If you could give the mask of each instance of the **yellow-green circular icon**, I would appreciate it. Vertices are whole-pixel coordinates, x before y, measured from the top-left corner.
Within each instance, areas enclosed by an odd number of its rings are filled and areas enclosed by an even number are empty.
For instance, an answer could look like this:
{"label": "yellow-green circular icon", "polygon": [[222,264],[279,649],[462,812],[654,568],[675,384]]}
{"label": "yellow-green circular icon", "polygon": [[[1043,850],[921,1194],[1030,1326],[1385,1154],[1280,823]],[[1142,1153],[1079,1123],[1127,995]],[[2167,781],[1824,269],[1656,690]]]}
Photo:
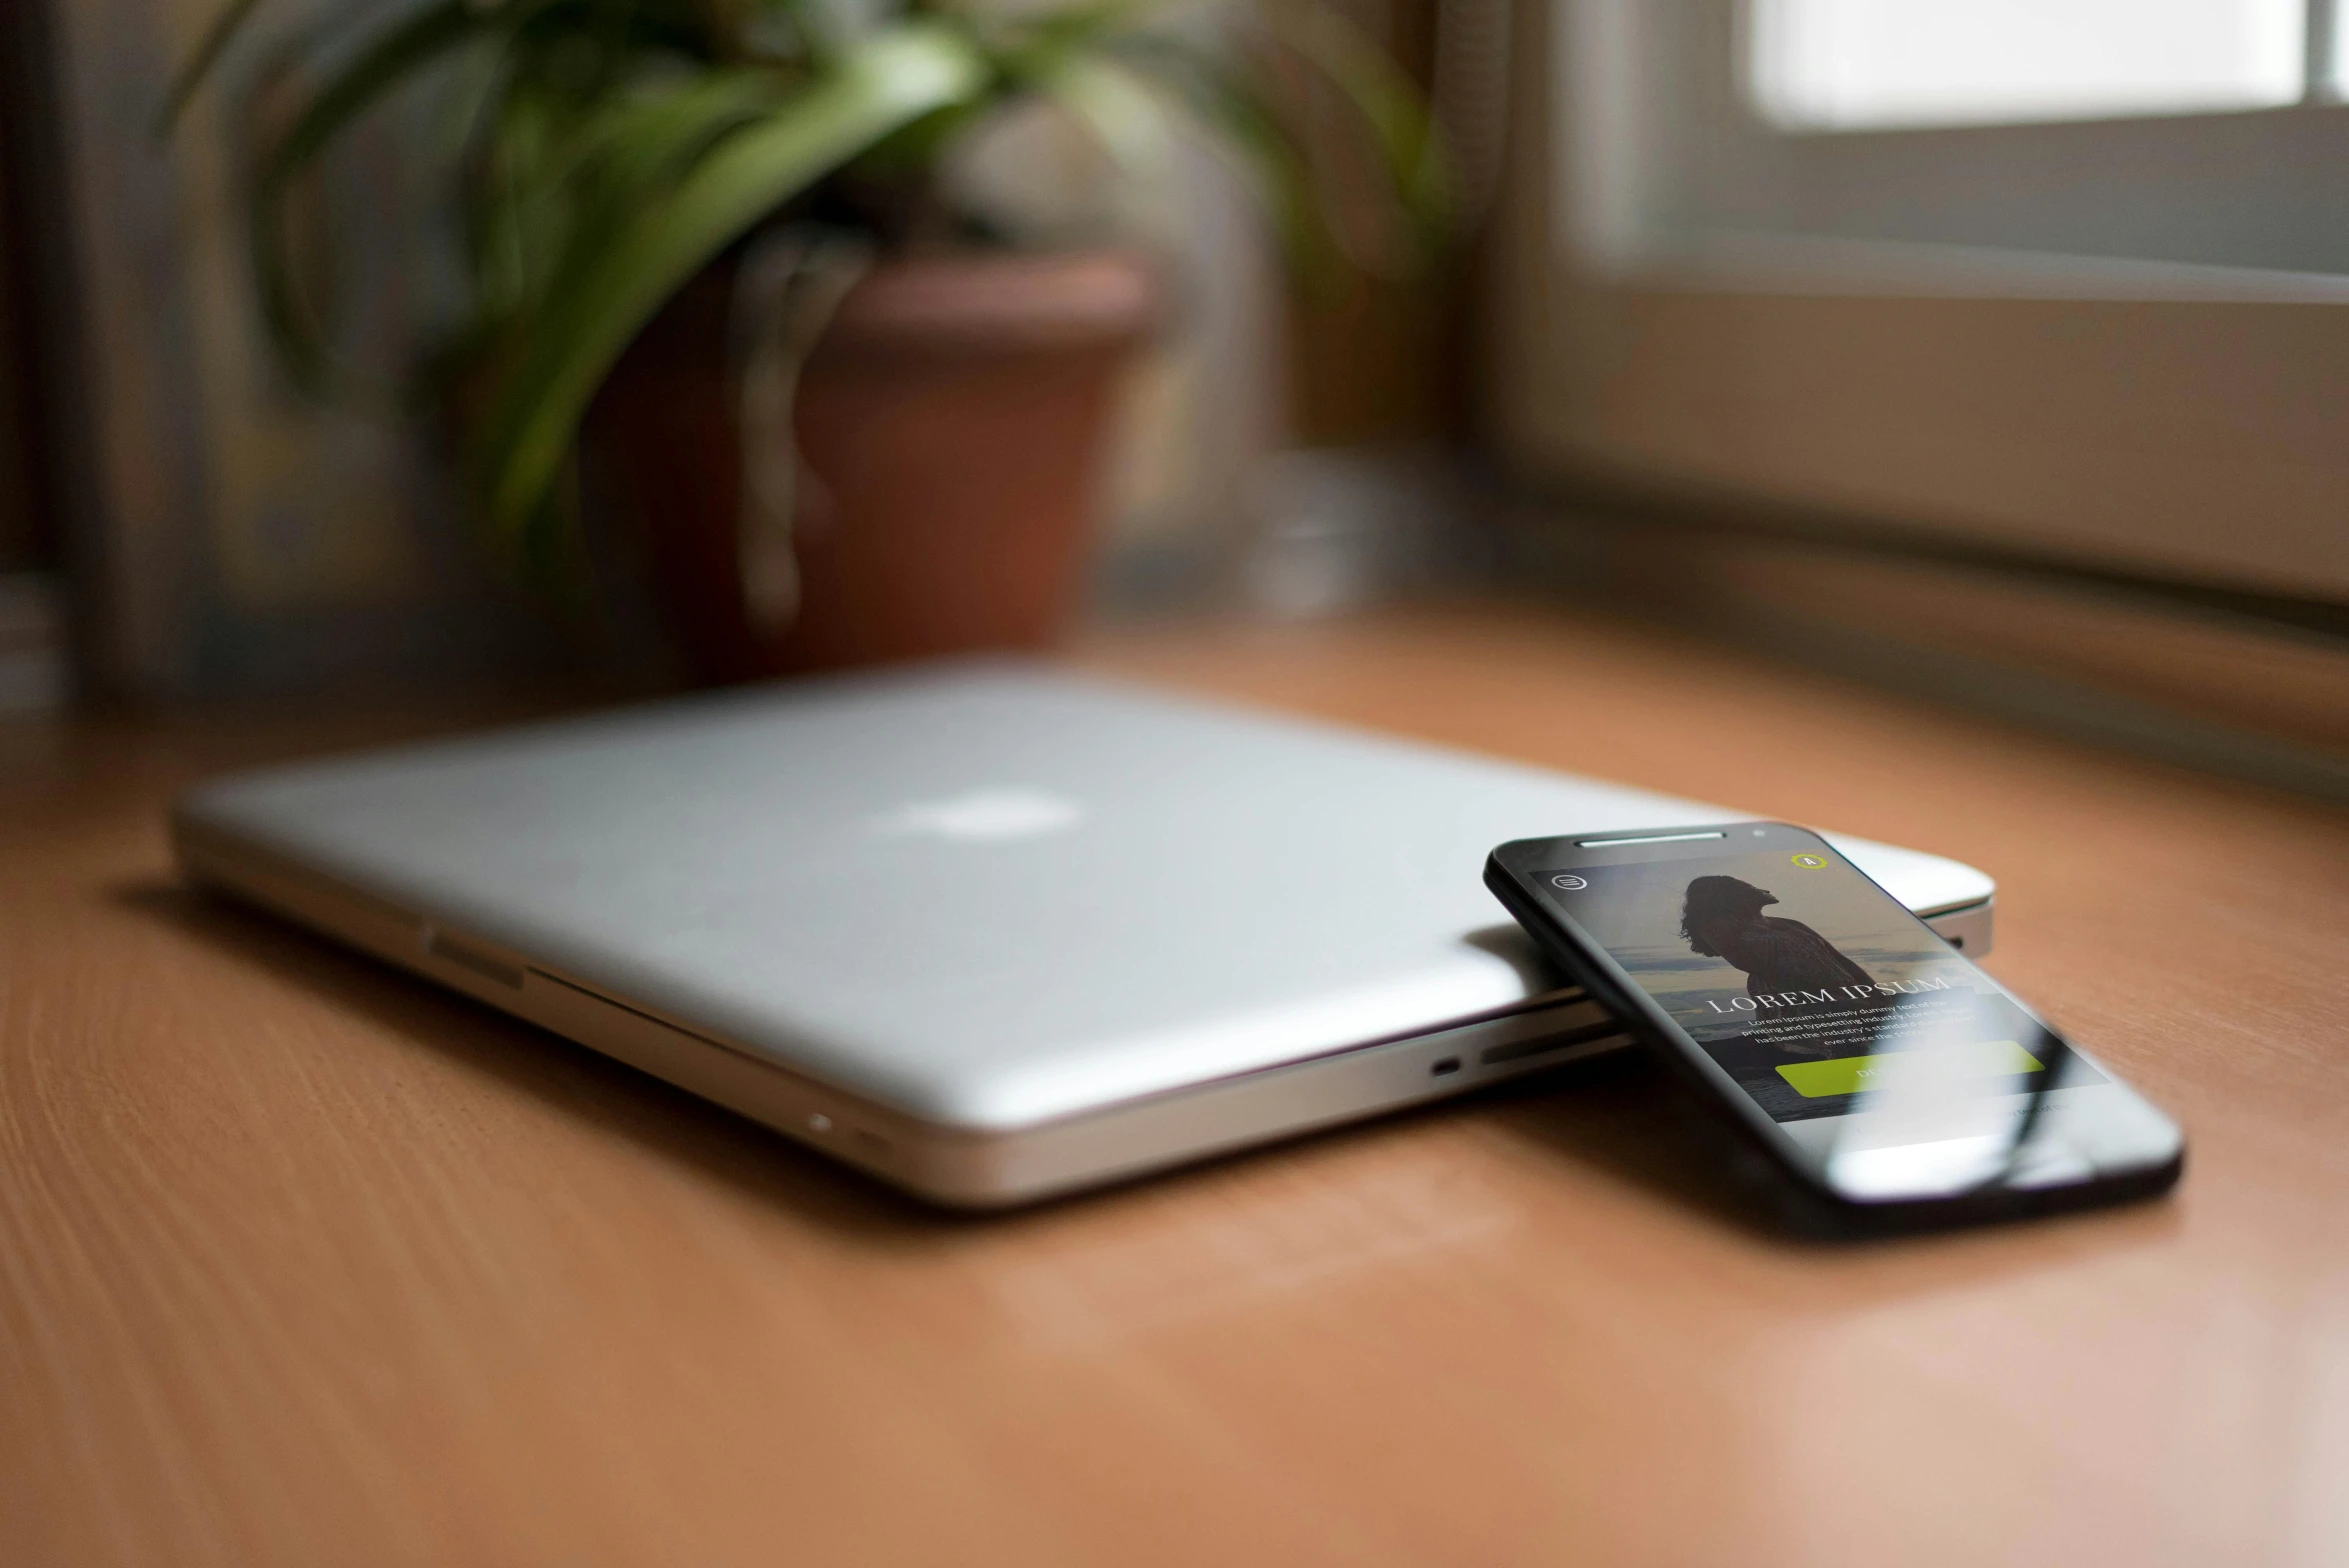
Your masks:
{"label": "yellow-green circular icon", "polygon": [[1812,853],[1798,853],[1790,856],[1792,865],[1806,869],[1824,869],[1829,863],[1825,858]]}

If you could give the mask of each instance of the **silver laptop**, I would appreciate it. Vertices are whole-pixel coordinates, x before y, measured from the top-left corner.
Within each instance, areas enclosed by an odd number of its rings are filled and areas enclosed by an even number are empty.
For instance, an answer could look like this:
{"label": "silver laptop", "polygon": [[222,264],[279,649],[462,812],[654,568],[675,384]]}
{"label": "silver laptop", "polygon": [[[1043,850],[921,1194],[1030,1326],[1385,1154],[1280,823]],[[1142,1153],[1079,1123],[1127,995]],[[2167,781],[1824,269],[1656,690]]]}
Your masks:
{"label": "silver laptop", "polygon": [[[1479,881],[1484,855],[1499,841],[1575,831],[1717,822],[1740,812],[1337,728],[1207,704],[1028,664],[987,660],[774,686],[245,774],[199,787],[175,811],[174,842],[186,872],[734,1109],[895,1184],[952,1205],[1031,1200],[1467,1090],[1624,1045],[1610,1017],[1547,971]],[[1988,947],[1992,882],[1969,866],[1841,837],[1839,848],[1971,954]]]}

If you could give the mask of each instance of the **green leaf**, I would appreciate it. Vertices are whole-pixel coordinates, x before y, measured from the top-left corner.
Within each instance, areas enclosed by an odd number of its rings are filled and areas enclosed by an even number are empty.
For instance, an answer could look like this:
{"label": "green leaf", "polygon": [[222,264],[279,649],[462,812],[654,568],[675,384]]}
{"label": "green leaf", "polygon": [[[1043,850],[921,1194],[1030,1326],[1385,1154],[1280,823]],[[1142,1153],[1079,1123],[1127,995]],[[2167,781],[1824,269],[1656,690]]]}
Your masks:
{"label": "green leaf", "polygon": [[1265,11],[1270,32],[1323,75],[1354,109],[1374,139],[1405,212],[1419,230],[1422,244],[1432,249],[1440,245],[1452,225],[1452,197],[1449,163],[1436,125],[1418,88],[1375,40],[1326,4],[1286,5],[1275,2]]}
{"label": "green leaf", "polygon": [[1172,183],[1177,144],[1166,111],[1153,87],[1113,60],[1096,55],[1075,55],[1041,82],[1041,88],[1085,127],[1125,179],[1156,193]]}
{"label": "green leaf", "polygon": [[1310,285],[1325,285],[1340,260],[1337,249],[1318,222],[1310,170],[1271,108],[1229,60],[1184,38],[1145,30],[1114,41],[1110,49],[1143,77],[1160,83],[1198,124],[1235,153],[1252,181],[1256,197],[1267,210],[1288,263]]}
{"label": "green leaf", "polygon": [[1096,48],[1105,38],[1134,30],[1142,18],[1156,8],[1154,0],[1079,0],[1039,14],[1021,15],[1016,11],[998,20],[975,14],[974,20],[1002,35],[996,50],[1014,75],[1039,76],[1049,75],[1077,54]]}
{"label": "green leaf", "polygon": [[555,165],[546,178],[571,189],[569,226],[555,272],[545,280],[545,297],[559,298],[577,284],[579,272],[600,262],[648,207],[673,191],[679,177],[727,135],[774,113],[787,90],[774,70],[742,68],[689,77],[636,97],[594,117],[578,138],[577,156]]}
{"label": "green leaf", "polygon": [[174,129],[192,99],[217,66],[220,57],[256,9],[260,0],[230,0],[206,31],[195,50],[175,76],[153,126],[157,136],[167,135]]}
{"label": "green leaf", "polygon": [[313,97],[296,121],[270,148],[260,164],[250,214],[252,250],[259,281],[265,323],[294,376],[314,387],[327,379],[328,353],[304,315],[284,245],[284,207],[295,178],[344,128],[435,57],[470,39],[484,27],[480,11],[465,0],[441,0],[373,40]]}
{"label": "green leaf", "polygon": [[500,391],[481,453],[491,521],[505,531],[524,535],[546,501],[592,395],[635,333],[694,273],[783,202],[888,135],[933,112],[972,100],[989,82],[988,66],[965,36],[935,23],[907,23],[875,35],[854,49],[831,76],[819,79],[763,118],[721,140],[668,197],[645,210],[531,323],[521,362]]}

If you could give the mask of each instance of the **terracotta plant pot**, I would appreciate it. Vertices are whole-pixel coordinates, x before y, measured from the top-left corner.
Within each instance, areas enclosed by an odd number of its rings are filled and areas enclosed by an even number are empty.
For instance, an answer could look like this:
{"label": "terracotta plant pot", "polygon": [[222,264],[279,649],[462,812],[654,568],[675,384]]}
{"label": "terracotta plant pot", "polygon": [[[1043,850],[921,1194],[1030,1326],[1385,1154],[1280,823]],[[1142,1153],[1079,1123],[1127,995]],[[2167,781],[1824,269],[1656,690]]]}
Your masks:
{"label": "terracotta plant pot", "polygon": [[747,608],[740,571],[741,452],[724,350],[731,275],[715,267],[682,292],[627,352],[599,397],[588,427],[600,464],[642,530],[645,552],[680,643],[701,679],[716,682],[969,650],[1045,648],[1067,629],[1085,578],[1118,373],[1153,324],[1157,292],[1146,264],[1125,253],[981,254],[884,262],[847,294],[801,374],[794,420],[807,471],[795,536],[802,589],[798,617],[782,632],[760,629]]}

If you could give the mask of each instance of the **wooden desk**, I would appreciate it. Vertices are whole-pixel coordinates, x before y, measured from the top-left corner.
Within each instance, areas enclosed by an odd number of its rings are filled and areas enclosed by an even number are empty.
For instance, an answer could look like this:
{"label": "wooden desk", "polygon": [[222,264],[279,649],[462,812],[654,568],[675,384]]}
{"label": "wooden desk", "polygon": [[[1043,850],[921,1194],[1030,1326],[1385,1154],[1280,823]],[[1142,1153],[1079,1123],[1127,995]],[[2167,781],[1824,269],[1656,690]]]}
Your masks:
{"label": "wooden desk", "polygon": [[255,719],[0,730],[0,1555],[13,1568],[110,1564],[1639,1564],[2342,1563],[2349,1553],[2349,832],[2328,809],[2012,732],[1665,639],[1494,610],[1289,630],[1100,636],[1084,663],[1833,825],[1969,859],[2002,880],[1998,971],[2184,1118],[2195,1146],[2173,1202],[2022,1228],[1842,1250],[1773,1241],[1728,1218],[1708,1139],[1653,1071],[1624,1068],[1373,1125],[1029,1213],[978,1221],[925,1212],[680,1093],[268,921],[173,889],[158,814],[180,784],[224,765],[482,717],[453,710],[301,725]]}

